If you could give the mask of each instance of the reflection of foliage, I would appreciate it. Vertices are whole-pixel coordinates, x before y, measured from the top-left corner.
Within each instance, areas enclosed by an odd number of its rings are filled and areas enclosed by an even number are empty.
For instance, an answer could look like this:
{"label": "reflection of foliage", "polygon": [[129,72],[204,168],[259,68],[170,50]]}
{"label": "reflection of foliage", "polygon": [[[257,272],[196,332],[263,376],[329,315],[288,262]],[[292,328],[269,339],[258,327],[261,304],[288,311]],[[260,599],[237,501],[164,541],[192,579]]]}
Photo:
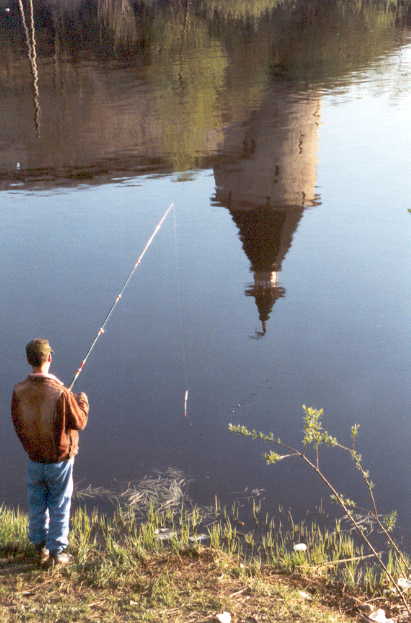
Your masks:
{"label": "reflection of foliage", "polygon": [[204,0],[204,5],[208,13],[215,13],[229,19],[259,18],[282,2],[284,0]]}
{"label": "reflection of foliage", "polygon": [[[103,128],[114,144],[116,128],[122,124],[132,136],[134,126],[146,124],[141,114],[130,112],[118,120],[111,116],[114,108],[100,106],[101,101],[122,97],[121,85],[102,78],[102,57],[109,59],[113,57],[124,60],[130,76],[132,63],[146,77],[144,96],[148,103],[154,101],[148,121],[156,139],[160,133],[159,151],[149,156],[165,156],[173,170],[186,171],[199,165],[199,157],[215,148],[222,136],[223,121],[245,122],[260,107],[270,81],[291,88],[323,82],[334,84],[343,76],[367,66],[401,44],[401,21],[411,4],[410,0],[372,0],[228,0],[36,0],[38,50],[41,58],[54,59],[43,69],[43,92],[52,92],[59,84],[63,105],[70,106],[70,99],[78,82],[77,64],[72,59],[98,58],[100,62],[90,64],[85,82],[96,95],[97,107],[91,114],[94,124]],[[0,67],[0,88],[13,94],[27,86],[28,76],[20,63],[24,53],[24,41],[17,13],[0,33],[0,46],[3,62]],[[135,142],[141,145],[145,142],[140,131]]]}
{"label": "reflection of foliage", "polygon": [[335,81],[348,72],[357,71],[390,51],[399,44],[398,37],[398,18],[405,7],[394,0],[379,2],[369,2],[369,0],[337,0],[325,3],[320,0],[313,0],[310,4],[300,0],[298,10],[294,11],[291,17],[287,14],[283,19],[287,22],[287,29],[282,29],[279,39],[274,47],[273,72],[276,77],[307,82],[329,80]]}
{"label": "reflection of foliage", "polygon": [[140,35],[136,22],[135,14],[130,0],[99,0],[98,5],[98,19],[102,32],[108,32],[111,36],[115,47],[122,46],[127,48],[131,45],[136,44]]}
{"label": "reflection of foliage", "polygon": [[186,170],[195,167],[197,156],[203,153],[211,133],[215,133],[221,126],[218,102],[219,93],[223,88],[227,59],[221,43],[209,34],[206,24],[201,20],[183,13],[171,14],[154,19],[152,29],[152,62],[147,70],[147,77],[153,86],[157,104],[157,111],[162,130],[163,149],[170,158],[174,170]]}

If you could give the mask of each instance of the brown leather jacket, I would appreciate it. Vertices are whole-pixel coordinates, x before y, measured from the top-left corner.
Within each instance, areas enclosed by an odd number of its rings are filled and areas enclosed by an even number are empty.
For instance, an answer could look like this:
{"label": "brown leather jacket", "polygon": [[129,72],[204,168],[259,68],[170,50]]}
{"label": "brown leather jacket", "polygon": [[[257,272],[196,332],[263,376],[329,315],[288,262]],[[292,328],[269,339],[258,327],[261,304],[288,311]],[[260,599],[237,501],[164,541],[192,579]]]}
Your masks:
{"label": "brown leather jacket", "polygon": [[14,387],[11,408],[12,418],[18,437],[31,460],[42,463],[53,463],[63,461],[76,455],[78,451],[78,432],[86,427],[88,417],[89,407],[87,396],[83,393],[73,394],[55,377],[37,374],[32,374]]}

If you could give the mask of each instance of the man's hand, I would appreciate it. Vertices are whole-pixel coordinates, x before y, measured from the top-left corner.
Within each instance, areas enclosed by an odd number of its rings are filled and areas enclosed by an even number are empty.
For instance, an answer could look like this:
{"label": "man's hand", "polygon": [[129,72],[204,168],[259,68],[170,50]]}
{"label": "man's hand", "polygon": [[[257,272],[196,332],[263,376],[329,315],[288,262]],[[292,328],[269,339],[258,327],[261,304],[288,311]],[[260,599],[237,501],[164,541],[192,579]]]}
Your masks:
{"label": "man's hand", "polygon": [[83,392],[82,392],[75,394],[75,396],[76,399],[79,404],[82,402],[87,404],[88,405],[89,403],[87,395]]}

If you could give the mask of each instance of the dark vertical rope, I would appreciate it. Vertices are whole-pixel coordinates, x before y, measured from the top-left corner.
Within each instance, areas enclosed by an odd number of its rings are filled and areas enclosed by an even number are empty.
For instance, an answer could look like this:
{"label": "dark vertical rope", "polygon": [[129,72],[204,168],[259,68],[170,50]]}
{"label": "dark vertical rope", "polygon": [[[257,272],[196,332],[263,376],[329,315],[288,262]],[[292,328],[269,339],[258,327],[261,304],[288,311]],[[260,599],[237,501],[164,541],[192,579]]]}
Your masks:
{"label": "dark vertical rope", "polygon": [[27,23],[24,6],[22,0],[18,0],[19,9],[24,32],[25,34],[28,56],[32,78],[33,105],[34,109],[34,124],[37,137],[40,138],[40,105],[39,82],[39,75],[37,61],[37,54],[35,30],[34,11],[33,0],[29,0],[30,18],[30,31],[27,25]]}

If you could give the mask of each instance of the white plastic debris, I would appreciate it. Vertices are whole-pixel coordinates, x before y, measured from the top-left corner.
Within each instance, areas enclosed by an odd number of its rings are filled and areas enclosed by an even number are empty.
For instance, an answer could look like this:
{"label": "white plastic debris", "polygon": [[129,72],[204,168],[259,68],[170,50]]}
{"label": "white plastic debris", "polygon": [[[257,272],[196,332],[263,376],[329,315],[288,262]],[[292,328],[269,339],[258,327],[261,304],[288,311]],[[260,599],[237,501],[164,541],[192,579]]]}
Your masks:
{"label": "white plastic debris", "polygon": [[216,620],[220,623],[231,623],[231,614],[225,611],[222,613],[215,616]]}
{"label": "white plastic debris", "polygon": [[308,600],[312,600],[312,596],[308,593],[304,591],[298,591],[298,595],[303,599]]}
{"label": "white plastic debris", "polygon": [[16,164],[16,169],[19,170],[21,169],[21,164],[22,163],[18,162]]}
{"label": "white plastic debris", "polygon": [[176,536],[176,532],[173,531],[167,528],[159,528],[161,529],[156,529],[154,532],[157,539],[163,541],[170,540]]}
{"label": "white plastic debris", "polygon": [[209,535],[205,534],[197,534],[190,537],[189,536],[189,541],[192,543],[201,542],[207,540],[209,537]]}
{"label": "white plastic debris", "polygon": [[307,545],[304,543],[298,543],[293,546],[293,550],[296,551],[307,551]]}
{"label": "white plastic debris", "polygon": [[5,7],[5,12],[9,13],[11,10],[8,6],[6,9]]}
{"label": "white plastic debris", "polygon": [[374,611],[369,615],[369,619],[375,622],[376,623],[396,623],[394,619],[390,618],[386,618],[384,609],[378,609]]}
{"label": "white plastic debris", "polygon": [[400,588],[404,590],[407,590],[411,588],[411,580],[401,577],[399,579],[398,577],[397,583]]}

